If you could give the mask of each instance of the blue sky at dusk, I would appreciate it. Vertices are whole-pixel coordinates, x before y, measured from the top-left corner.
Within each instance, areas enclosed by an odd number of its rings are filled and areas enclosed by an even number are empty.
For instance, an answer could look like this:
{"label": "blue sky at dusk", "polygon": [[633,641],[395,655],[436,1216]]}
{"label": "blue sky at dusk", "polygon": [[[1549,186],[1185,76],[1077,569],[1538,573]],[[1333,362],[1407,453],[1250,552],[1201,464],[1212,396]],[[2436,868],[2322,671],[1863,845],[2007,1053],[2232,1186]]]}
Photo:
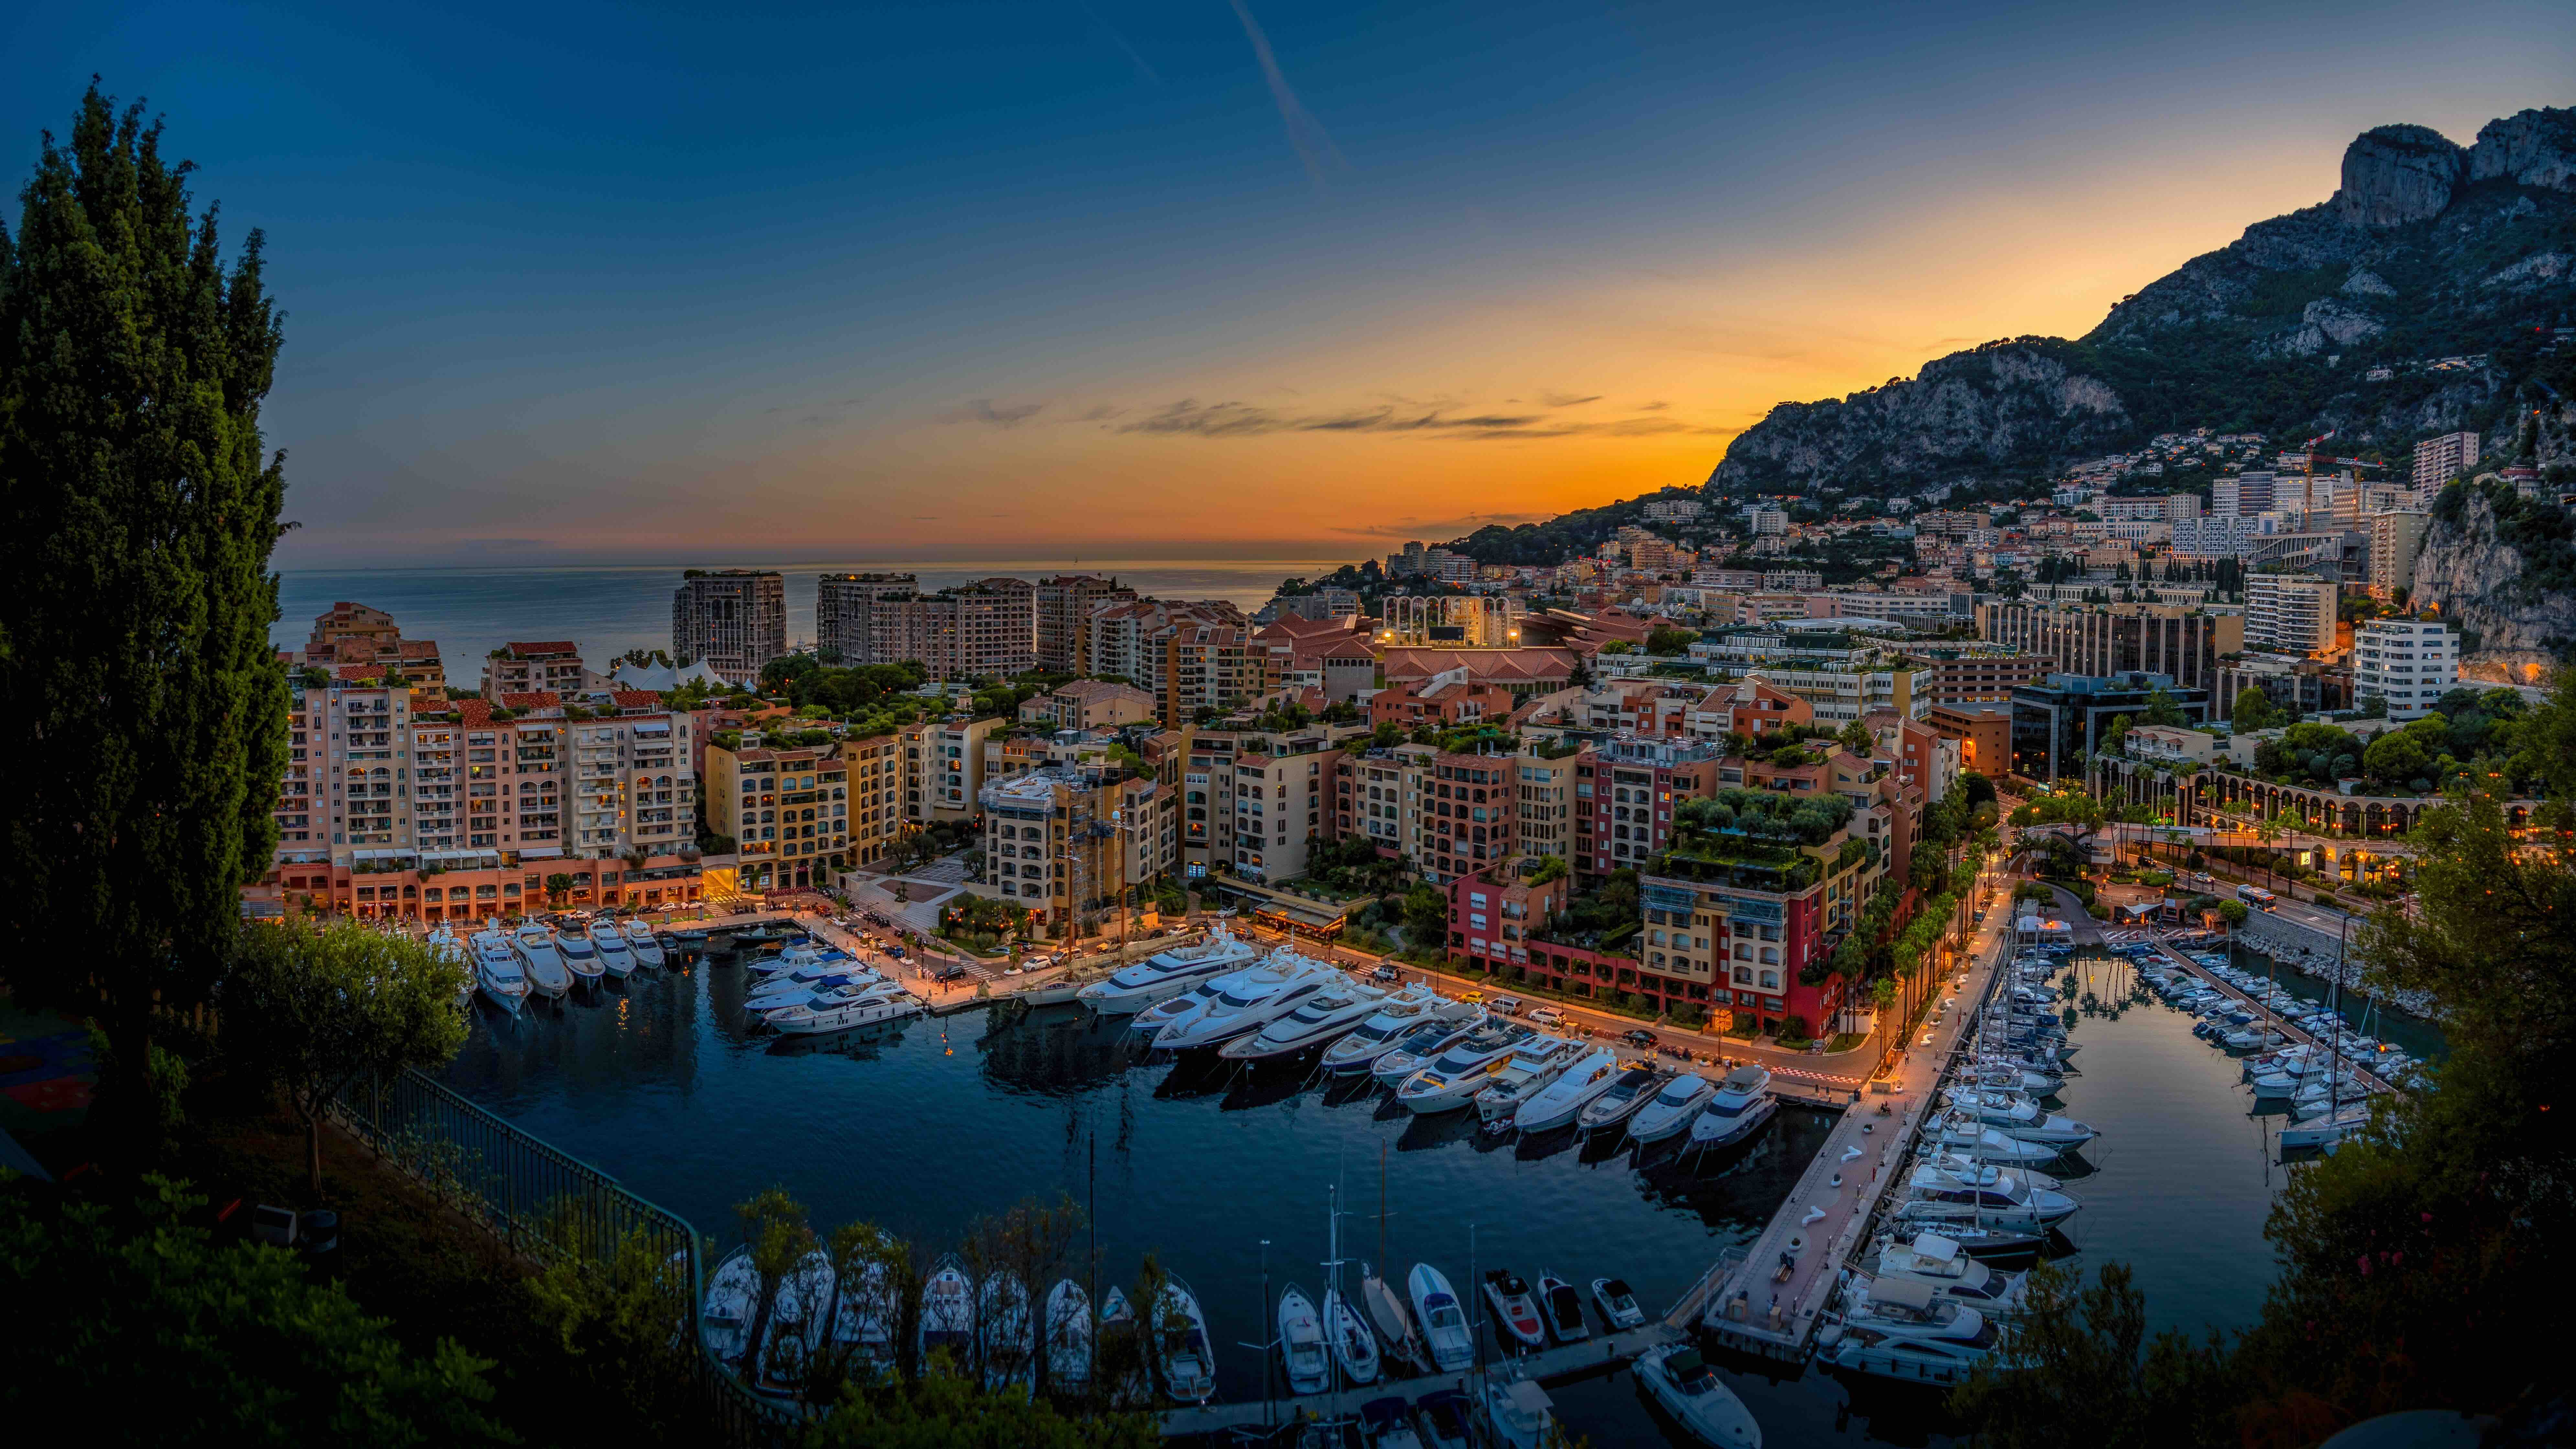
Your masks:
{"label": "blue sky at dusk", "polygon": [[1993,335],[2084,332],[2117,297],[2263,218],[2326,198],[2345,142],[2371,124],[2418,121],[2466,143],[2487,118],[2572,99],[2576,34],[2564,3],[2247,7],[1184,4],[1071,0],[1044,4],[406,7],[182,4],[14,7],[0,22],[0,155],[23,177],[43,128],[64,129],[87,77],[162,114],[231,232],[265,227],[289,342],[266,421],[292,481],[283,564],[872,557],[1342,557],[1704,478],[1731,436],[1777,401],[1843,394]]}

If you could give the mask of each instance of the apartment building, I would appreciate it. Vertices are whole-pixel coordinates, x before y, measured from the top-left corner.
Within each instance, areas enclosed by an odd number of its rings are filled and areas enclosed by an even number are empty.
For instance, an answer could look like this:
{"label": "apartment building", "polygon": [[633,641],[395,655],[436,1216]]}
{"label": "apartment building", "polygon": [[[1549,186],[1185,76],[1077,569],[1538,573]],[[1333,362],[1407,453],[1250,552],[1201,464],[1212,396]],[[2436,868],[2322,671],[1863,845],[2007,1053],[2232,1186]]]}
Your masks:
{"label": "apartment building", "polygon": [[712,743],[707,750],[706,813],[711,833],[734,839],[741,888],[750,890],[827,886],[849,862],[849,770],[836,745],[776,748],[746,742],[738,749]]}
{"label": "apartment building", "polygon": [[1168,827],[1172,790],[1155,779],[1130,777],[1122,766],[1051,765],[987,784],[981,794],[985,828],[986,871],[990,887],[1010,903],[1033,909],[1046,926],[1079,925],[1085,917],[1117,909],[1124,889],[1171,872],[1178,861]]}
{"label": "apartment building", "polygon": [[2206,723],[2211,707],[2208,689],[2181,686],[2168,675],[2127,671],[2115,676],[2099,677],[2059,674],[2016,690],[2012,699],[2011,746],[2013,774],[2047,782],[2078,776],[2084,755],[2099,750],[2112,722],[2122,716],[2142,724],[2155,693],[2161,689],[2190,724]]}
{"label": "apartment building", "polygon": [[1516,799],[1517,853],[1527,857],[1553,857],[1573,866],[1576,862],[1576,828],[1578,802],[1574,790],[1578,751],[1570,747],[1557,747],[1552,754],[1544,745],[1526,744],[1514,761],[1513,782]]}
{"label": "apartment building", "polygon": [[1154,720],[1160,703],[1152,693],[1132,686],[1093,679],[1078,679],[1022,702],[1018,712],[1019,721],[1066,729],[1097,730]]}
{"label": "apartment building", "polygon": [[687,716],[666,712],[657,693],[634,691],[611,694],[613,716],[568,720],[571,771],[567,787],[572,849],[583,856],[644,850],[654,853],[673,852],[695,839],[696,801]]}
{"label": "apartment building", "polygon": [[2369,590],[2374,599],[2392,601],[2398,593],[2411,590],[2413,572],[2429,528],[2430,514],[2420,510],[2391,510],[2364,515],[2370,538]]}
{"label": "apartment building", "polygon": [[1680,800],[1711,793],[1719,787],[1723,748],[1719,742],[1625,738],[1605,742],[1575,758],[1575,869],[1589,876],[1603,876],[1622,867],[1641,867],[1670,840],[1674,806]]}
{"label": "apartment building", "polygon": [[1239,624],[1186,623],[1167,630],[1160,638],[1159,694],[1162,719],[1169,724],[1192,719],[1200,709],[1227,710],[1262,692],[1261,656],[1250,646],[1251,630]]}
{"label": "apartment building", "polygon": [[2247,577],[2244,646],[2248,649],[2300,657],[2315,657],[2335,652],[2338,584],[2299,574],[2257,573]]}
{"label": "apartment building", "polygon": [[384,611],[349,601],[338,601],[315,618],[302,653],[285,655],[289,662],[324,671],[335,679],[357,682],[398,673],[424,702],[441,694],[447,681],[439,645],[432,640],[405,640],[396,622]]}
{"label": "apartment building", "polygon": [[870,642],[864,662],[919,661],[933,680],[968,680],[1022,674],[1036,667],[1036,587],[1021,578],[997,577],[928,594],[877,593],[865,603]]}
{"label": "apartment building", "polygon": [[1474,683],[1463,666],[1422,680],[1375,691],[1367,701],[1370,725],[1393,724],[1407,730],[1425,726],[1440,728],[1487,722],[1500,723],[1514,713],[1515,697],[1499,685]]}
{"label": "apartment building", "polygon": [[899,732],[868,737],[843,739],[840,746],[849,797],[847,864],[855,866],[876,862],[906,831],[902,807],[903,779],[902,740]]}
{"label": "apartment building", "polygon": [[1957,745],[1959,768],[1999,779],[2010,773],[2010,740],[2012,709],[2008,701],[1937,702],[1925,717],[1925,724]]}
{"label": "apartment building", "polygon": [[[1112,600],[1095,608],[1086,619],[1088,673],[1094,677],[1124,681],[1157,696],[1166,723],[1184,722],[1188,715],[1173,716],[1169,708],[1173,692],[1169,675],[1174,656],[1170,641],[1182,631],[1244,626],[1241,611],[1225,601],[1177,602],[1141,599],[1132,602]],[[1246,698],[1260,690],[1244,687],[1244,675],[1260,675],[1246,645],[1238,643],[1231,681]],[[1182,657],[1200,661],[1205,645],[1195,642]]]}
{"label": "apartment building", "polygon": [[1190,734],[1181,778],[1179,843],[1183,862],[1191,875],[1228,872],[1260,880],[1282,881],[1304,873],[1310,845],[1327,835],[1340,757],[1339,741],[1362,728],[1315,725],[1296,731],[1200,730]]}
{"label": "apartment building", "polygon": [[1639,878],[1644,927],[1639,940],[1640,980],[1665,1001],[1704,1000],[1775,1029],[1792,1016],[1803,1018],[1810,1032],[1829,1030],[1851,984],[1836,974],[1813,986],[1799,979],[1806,968],[1829,957],[1901,852],[1891,849],[1845,854],[1845,843],[1885,836],[1893,807],[1883,804],[1857,810],[1829,840],[1817,845],[1739,841],[1723,835],[1693,836],[1657,856]]}
{"label": "apartment building", "polygon": [[1052,672],[1091,673],[1088,658],[1088,621],[1094,610],[1106,604],[1136,601],[1137,591],[1120,585],[1116,579],[1085,575],[1059,575],[1038,581],[1034,590],[1035,667]]}
{"label": "apartment building", "polygon": [[571,697],[606,686],[606,681],[587,669],[576,644],[570,641],[513,642],[494,650],[483,663],[480,693],[487,700],[497,702],[506,694],[552,693]]}
{"label": "apartment building", "polygon": [[1932,646],[1910,649],[1906,658],[1931,672],[1929,695],[1934,705],[2007,700],[2012,689],[2035,680],[2056,667],[2053,661],[2015,650],[1987,646],[1965,647]]}
{"label": "apartment building", "polygon": [[730,683],[754,683],[767,663],[788,653],[783,575],[773,570],[686,570],[680,587],[674,592],[672,649],[675,659],[699,661]]}
{"label": "apartment building", "polygon": [[2460,431],[2424,439],[2416,444],[2413,453],[2411,477],[2417,501],[2427,505],[2452,480],[2472,470],[2482,454],[2482,437],[2477,431]]}
{"label": "apartment building", "polygon": [[883,572],[823,573],[817,580],[816,611],[816,645],[826,659],[836,658],[844,665],[896,663],[903,657],[883,657],[879,652],[874,610],[880,600],[909,598],[919,593],[916,574]]}
{"label": "apartment building", "polygon": [[903,821],[913,827],[972,819],[979,807],[987,738],[1005,722],[996,717],[971,720],[929,720],[901,728]]}
{"label": "apartment building", "polygon": [[2240,614],[2214,613],[2178,605],[2134,604],[2071,606],[2009,602],[1981,602],[1977,607],[1978,634],[1985,642],[2006,646],[2051,662],[2055,672],[2095,677],[2132,673],[2164,674],[2187,688],[2213,688],[2222,656],[2246,649],[2246,621]]}
{"label": "apartment building", "polygon": [[1720,740],[1733,733],[1756,739],[1769,732],[1790,725],[1806,726],[1814,721],[1814,708],[1803,698],[1774,687],[1758,678],[1746,678],[1706,691],[1685,718],[1685,731],[1691,739]]}
{"label": "apartment building", "polygon": [[2448,625],[2423,619],[2383,619],[2366,622],[2356,633],[2353,654],[2354,690],[2357,701],[2365,702],[2374,697],[2385,700],[2391,721],[2411,721],[2431,712],[2442,695],[2457,687],[2460,652],[2457,638]]}

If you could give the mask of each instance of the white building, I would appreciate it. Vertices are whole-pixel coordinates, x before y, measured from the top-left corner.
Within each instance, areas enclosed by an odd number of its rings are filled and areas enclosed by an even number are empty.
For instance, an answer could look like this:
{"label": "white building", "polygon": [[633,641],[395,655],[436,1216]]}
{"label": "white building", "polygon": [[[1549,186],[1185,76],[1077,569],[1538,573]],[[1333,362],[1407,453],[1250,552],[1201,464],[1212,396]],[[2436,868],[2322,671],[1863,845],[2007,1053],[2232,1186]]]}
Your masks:
{"label": "white building", "polygon": [[2363,701],[2375,695],[2385,701],[2389,720],[2410,721],[2431,712],[2439,698],[2457,686],[2459,655],[2457,638],[2446,624],[2427,620],[2395,619],[2366,622],[2357,632],[2354,653],[2355,697]]}
{"label": "white building", "polygon": [[2330,653],[2335,647],[2338,584],[2301,574],[2253,574],[2246,581],[2245,645],[2248,649],[2310,657]]}
{"label": "white building", "polygon": [[2418,443],[2413,452],[2412,481],[2419,501],[2429,503],[2451,479],[2469,470],[2476,464],[2482,451],[2480,433],[2473,431],[2463,431],[2428,438]]}

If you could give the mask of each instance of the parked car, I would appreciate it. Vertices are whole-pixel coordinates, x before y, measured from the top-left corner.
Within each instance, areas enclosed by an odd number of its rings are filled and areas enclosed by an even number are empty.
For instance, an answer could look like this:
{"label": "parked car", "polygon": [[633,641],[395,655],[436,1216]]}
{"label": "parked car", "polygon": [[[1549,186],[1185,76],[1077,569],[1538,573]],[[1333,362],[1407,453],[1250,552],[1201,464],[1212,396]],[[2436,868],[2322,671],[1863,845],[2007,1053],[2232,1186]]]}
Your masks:
{"label": "parked car", "polygon": [[1372,980],[1381,983],[1394,983],[1400,979],[1400,974],[1394,967],[1387,965],[1379,965],[1370,974]]}
{"label": "parked car", "polygon": [[1555,1027],[1563,1024],[1565,1019],[1562,1011],[1554,1006],[1542,1005],[1531,1009],[1528,1019],[1534,1024],[1547,1027]]}
{"label": "parked car", "polygon": [[1481,1004],[1486,1000],[1485,993],[1478,989],[1471,989],[1461,994],[1460,1001],[1471,1004]]}
{"label": "parked car", "polygon": [[1516,1015],[1522,1008],[1524,1004],[1518,997],[1507,995],[1502,995],[1495,998],[1491,1004],[1491,1009],[1494,1013],[1507,1016]]}
{"label": "parked car", "polygon": [[967,979],[971,975],[963,965],[952,964],[939,969],[933,976],[934,983],[949,984]]}
{"label": "parked car", "polygon": [[1654,1032],[1643,1029],[1629,1029],[1621,1033],[1620,1040],[1628,1044],[1641,1048],[1651,1048],[1657,1044],[1658,1039]]}

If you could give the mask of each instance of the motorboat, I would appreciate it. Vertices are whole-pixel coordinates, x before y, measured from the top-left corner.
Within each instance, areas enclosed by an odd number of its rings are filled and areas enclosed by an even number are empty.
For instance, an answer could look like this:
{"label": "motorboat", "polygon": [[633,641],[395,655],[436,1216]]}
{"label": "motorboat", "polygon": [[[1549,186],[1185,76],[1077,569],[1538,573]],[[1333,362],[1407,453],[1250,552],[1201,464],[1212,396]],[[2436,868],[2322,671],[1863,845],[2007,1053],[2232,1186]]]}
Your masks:
{"label": "motorboat", "polygon": [[508,937],[494,929],[475,933],[471,940],[475,987],[493,1004],[514,1015],[522,1010],[530,992],[530,980],[520,957],[514,950]]}
{"label": "motorboat", "polygon": [[1492,1440],[1501,1449],[1540,1449],[1566,1441],[1552,1414],[1553,1402],[1537,1382],[1529,1379],[1488,1381],[1484,1393],[1484,1409]]}
{"label": "motorboat", "polygon": [[1940,1301],[1932,1285],[1904,1280],[1884,1280],[1873,1285],[1862,1309],[1819,1334],[1820,1356],[1831,1365],[1876,1376],[1929,1384],[1961,1383],[1997,1346],[2001,1337],[1977,1309]]}
{"label": "motorboat", "polygon": [[1281,949],[1254,969],[1240,974],[1234,985],[1192,1015],[1162,1028],[1151,1043],[1158,1050],[1180,1051],[1216,1046],[1258,1032],[1272,1022],[1295,1012],[1303,1003],[1334,988],[1346,989],[1347,978],[1336,968]]}
{"label": "motorboat", "polygon": [[1543,1092],[1583,1055],[1581,1044],[1570,1039],[1537,1034],[1517,1047],[1488,1077],[1473,1099],[1481,1120],[1491,1130],[1509,1129],[1522,1103]]}
{"label": "motorboat", "polygon": [[1426,1449],[1470,1449],[1474,1441],[1468,1410],[1468,1402],[1463,1392],[1455,1389],[1442,1389],[1426,1395],[1416,1403],[1416,1415]]}
{"label": "motorboat", "polygon": [[646,968],[658,968],[666,964],[667,955],[660,940],[648,925],[639,918],[630,918],[622,923],[621,930],[638,966]]}
{"label": "motorboat", "polygon": [[1094,1357],[1095,1327],[1090,1300],[1084,1288],[1069,1277],[1056,1282],[1046,1299],[1044,1351],[1048,1384],[1051,1389],[1078,1390],[1090,1381]]}
{"label": "motorboat", "polygon": [[1972,1117],[2010,1137],[2065,1148],[2080,1147],[2099,1135],[2093,1128],[2064,1116],[2043,1111],[2026,1098],[2012,1094],[1955,1090],[1950,1097],[1950,1105],[1961,1115]]}
{"label": "motorboat", "polygon": [[596,985],[605,979],[606,970],[598,951],[584,932],[567,929],[553,931],[557,951],[570,974],[584,985]]}
{"label": "motorboat", "polygon": [[2055,1095],[2063,1086],[2062,1075],[2037,1073],[2017,1066],[1977,1063],[1970,1066],[1962,1080],[1981,1089],[2003,1091],[2019,1091],[2035,1097]]}
{"label": "motorboat", "polygon": [[911,1018],[923,1011],[922,1003],[908,992],[881,982],[866,988],[838,988],[835,992],[853,992],[849,995],[826,994],[809,1004],[787,1006],[766,1014],[763,1019],[771,1028],[785,1035],[818,1035]]}
{"label": "motorboat", "polygon": [[893,1330],[898,1321],[897,1306],[888,1296],[888,1276],[884,1262],[869,1262],[859,1269],[858,1282],[839,1284],[831,1339],[839,1350],[860,1370],[855,1376],[864,1381],[884,1378],[896,1369]]}
{"label": "motorboat", "polygon": [[1577,1120],[1578,1130],[1584,1134],[1614,1129],[1621,1127],[1659,1093],[1669,1074],[1663,1070],[1643,1065],[1627,1068],[1609,1089],[1584,1108]]}
{"label": "motorboat", "polygon": [[621,980],[631,975],[636,966],[636,957],[630,944],[616,921],[605,916],[592,919],[586,930],[586,938],[594,949],[607,975]]}
{"label": "motorboat", "polygon": [[1425,1021],[1400,1032],[1385,1051],[1372,1062],[1369,1070],[1377,1083],[1393,1089],[1449,1049],[1489,1023],[1489,1019],[1480,1007],[1470,1007],[1470,1014],[1462,1018]]}
{"label": "motorboat", "polygon": [[1560,1343],[1569,1343],[1589,1338],[1590,1330],[1580,1293],[1568,1282],[1548,1271],[1543,1271],[1537,1283],[1537,1301],[1542,1311],[1548,1335]]}
{"label": "motorboat", "polygon": [[706,1275],[698,1330],[705,1353],[720,1364],[740,1364],[748,1359],[751,1318],[757,1301],[759,1282],[747,1247],[736,1248]]}
{"label": "motorboat", "polygon": [[1323,1393],[1333,1386],[1333,1370],[1321,1316],[1303,1289],[1291,1283],[1282,1293],[1276,1308],[1276,1323],[1283,1364],[1291,1394]]}
{"label": "motorboat", "polygon": [[1910,1243],[1887,1239],[1881,1241],[1874,1274],[1878,1280],[1909,1279],[1932,1284],[1942,1297],[1971,1306],[1993,1318],[2016,1316],[2027,1303],[2027,1273],[2003,1273],[1967,1254],[1956,1239],[1926,1230],[1917,1234]]}
{"label": "motorboat", "polygon": [[836,948],[826,948],[809,941],[800,940],[788,943],[777,952],[748,963],[747,972],[751,977],[766,980],[831,963],[849,964],[853,958]]}
{"label": "motorboat", "polygon": [[1231,987],[1243,973],[1232,972],[1199,983],[1186,990],[1131,1015],[1127,1026],[1133,1034],[1149,1043],[1166,1027],[1194,1017]]}
{"label": "motorboat", "polygon": [[1739,1398],[1719,1380],[1698,1349],[1688,1345],[1666,1345],[1649,1350],[1635,1362],[1637,1378],[1652,1401],[1701,1442],[1727,1449],[1759,1449],[1763,1439],[1758,1423]]}
{"label": "motorboat", "polygon": [[974,1343],[974,1314],[972,1288],[961,1260],[955,1253],[943,1254],[924,1283],[918,1331],[918,1349],[924,1361],[943,1351],[951,1356],[954,1367],[962,1370]]}
{"label": "motorboat", "polygon": [[433,959],[458,968],[460,983],[457,996],[459,1010],[469,1008],[478,983],[473,963],[464,945],[450,926],[442,924],[427,931],[422,943]]}
{"label": "motorboat", "polygon": [[1619,1080],[1621,1059],[1614,1048],[1598,1046],[1579,1058],[1536,1094],[1529,1096],[1520,1104],[1514,1123],[1526,1137],[1571,1124],[1587,1105]]}
{"label": "motorboat", "polygon": [[1686,1132],[1717,1086],[1699,1073],[1683,1072],[1675,1076],[1631,1118],[1628,1130],[1630,1138],[1641,1144],[1655,1143]]}
{"label": "motorboat", "polygon": [[1493,1320],[1499,1330],[1526,1347],[1539,1347],[1545,1344],[1545,1327],[1528,1281],[1506,1269],[1498,1268],[1485,1272],[1482,1291],[1493,1312]]}
{"label": "motorboat", "polygon": [[1354,1386],[1375,1383],[1382,1373],[1381,1358],[1376,1338],[1360,1309],[1337,1288],[1326,1288],[1322,1313],[1328,1344],[1343,1373]]}
{"label": "motorboat", "polygon": [[1770,1072],[1760,1064],[1748,1064],[1732,1070],[1690,1125],[1691,1145],[1696,1149],[1725,1147],[1747,1139],[1777,1112],[1777,1102],[1769,1093]]}
{"label": "motorboat", "polygon": [[574,979],[557,945],[555,933],[543,924],[527,923],[511,935],[511,943],[532,992],[559,999],[567,995]]}
{"label": "motorboat", "polygon": [[1977,1161],[2010,1165],[2050,1163],[2064,1154],[2064,1149],[2054,1145],[2005,1136],[2000,1130],[1974,1120],[1939,1111],[1925,1122],[1921,1139],[1946,1151],[1963,1155]]}
{"label": "motorboat", "polygon": [[1956,1243],[1963,1253],[1981,1262],[2017,1261],[2032,1258],[2048,1245],[2048,1230],[2011,1228],[1970,1221],[1940,1223],[1937,1234]]}
{"label": "motorboat", "polygon": [[1416,1428],[1403,1397],[1393,1395],[1365,1401],[1359,1410],[1362,1439],[1369,1449],[1424,1449],[1424,1442]]}
{"label": "motorboat", "polygon": [[835,1326],[826,1317],[833,1296],[834,1274],[828,1253],[819,1247],[809,1251],[780,1280],[772,1297],[768,1319],[758,1341],[751,1344],[745,1374],[756,1390],[769,1395],[791,1396],[801,1389],[807,1366]]}
{"label": "motorboat", "polygon": [[1644,1324],[1645,1314],[1634,1293],[1622,1279],[1604,1277],[1593,1280],[1591,1286],[1593,1301],[1612,1331],[1636,1327]]}
{"label": "motorboat", "polygon": [[2322,1148],[2339,1143],[2365,1127],[2370,1121],[2370,1107],[2368,1101],[2349,1101],[2330,1112],[2321,1111],[2281,1130],[2278,1143],[2284,1151]]}
{"label": "motorboat", "polygon": [[1383,1356],[1424,1369],[1434,1367],[1427,1343],[1422,1339],[1405,1294],[1364,1262],[1359,1296],[1361,1306],[1377,1335]]}
{"label": "motorboat", "polygon": [[982,1383],[989,1390],[1017,1387],[1025,1391],[1033,1376],[1035,1343],[1029,1294],[1021,1279],[1009,1272],[993,1271],[982,1280],[979,1296],[983,1333]]}
{"label": "motorboat", "polygon": [[1140,1332],[1140,1325],[1132,1303],[1121,1287],[1113,1284],[1105,1290],[1100,1307],[1097,1328],[1098,1351],[1101,1362],[1109,1362],[1112,1342],[1131,1339]]}
{"label": "motorboat", "polygon": [[1321,1069],[1329,1076],[1350,1076],[1365,1072],[1396,1046],[1397,1040],[1424,1024],[1464,1024],[1479,1015],[1475,1005],[1442,997],[1428,986],[1413,986],[1381,999],[1374,1014],[1327,1046],[1320,1060]]}
{"label": "motorboat", "polygon": [[860,971],[823,972],[811,980],[773,981],[763,984],[745,996],[742,1004],[746,1013],[759,1014],[789,1006],[806,1004],[827,993],[846,987],[892,986],[871,973]]}
{"label": "motorboat", "polygon": [[1186,1403],[1205,1403],[1215,1393],[1215,1360],[1205,1316],[1197,1296],[1175,1275],[1166,1279],[1154,1315],[1154,1330],[1167,1389],[1173,1398]]}
{"label": "motorboat", "polygon": [[1983,1183],[1995,1181],[1997,1173],[2009,1171],[2031,1187],[2048,1190],[2059,1190],[2064,1186],[2060,1178],[2026,1167],[2008,1167],[1981,1162],[1966,1153],[1954,1152],[1928,1145],[1918,1150],[1917,1161],[1921,1164],[1939,1167],[1964,1181]]}
{"label": "motorboat", "polygon": [[1454,1290],[1441,1271],[1426,1263],[1416,1263],[1408,1277],[1409,1298],[1434,1370],[1443,1373],[1464,1371],[1475,1357],[1475,1333]]}
{"label": "motorboat", "polygon": [[1964,1178],[1940,1166],[1918,1166],[1907,1180],[1906,1195],[1890,1214],[1896,1222],[1910,1224],[1993,1223],[2003,1227],[2036,1230],[2052,1227],[2075,1214],[2082,1202],[2063,1192],[2033,1187],[2014,1170],[1991,1168],[1973,1178]]}
{"label": "motorboat", "polygon": [[1258,955],[1258,949],[1220,924],[1199,942],[1154,955],[1082,988],[1076,999],[1101,1015],[1130,1015],[1190,989],[1210,979],[1250,964]]}
{"label": "motorboat", "polygon": [[1465,1106],[1511,1054],[1539,1035],[1529,1027],[1495,1022],[1476,1031],[1445,1050],[1427,1066],[1407,1078],[1397,1092],[1396,1101],[1418,1114],[1437,1114]]}
{"label": "motorboat", "polygon": [[1219,1057],[1232,1060],[1260,1060],[1284,1056],[1326,1045],[1374,1016],[1382,999],[1382,995],[1344,982],[1310,997],[1289,1014],[1271,1021],[1256,1034],[1237,1037],[1220,1048]]}

